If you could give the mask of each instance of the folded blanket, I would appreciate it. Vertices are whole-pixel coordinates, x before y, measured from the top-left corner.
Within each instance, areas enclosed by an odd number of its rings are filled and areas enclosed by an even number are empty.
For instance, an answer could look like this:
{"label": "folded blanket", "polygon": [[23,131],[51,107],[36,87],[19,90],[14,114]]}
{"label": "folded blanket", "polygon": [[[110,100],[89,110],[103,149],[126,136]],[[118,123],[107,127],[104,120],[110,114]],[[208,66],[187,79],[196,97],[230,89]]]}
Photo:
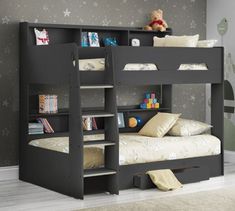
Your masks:
{"label": "folded blanket", "polygon": [[154,170],[146,172],[150,177],[152,181],[160,190],[167,191],[177,189],[182,187],[182,185],[178,180],[170,169],[166,169],[162,170]]}

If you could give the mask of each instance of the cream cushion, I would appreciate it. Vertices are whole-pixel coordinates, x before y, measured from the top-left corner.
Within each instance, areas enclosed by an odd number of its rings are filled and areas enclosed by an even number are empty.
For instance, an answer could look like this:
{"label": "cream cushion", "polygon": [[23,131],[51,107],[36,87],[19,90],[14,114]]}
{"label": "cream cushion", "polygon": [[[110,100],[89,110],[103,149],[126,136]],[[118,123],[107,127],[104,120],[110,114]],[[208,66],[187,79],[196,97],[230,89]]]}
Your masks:
{"label": "cream cushion", "polygon": [[199,39],[199,35],[197,34],[198,35],[188,36],[172,36],[166,35],[165,38],[160,38],[156,37],[152,38],[154,39],[154,47],[197,47],[197,44]]}
{"label": "cream cushion", "polygon": [[178,119],[181,114],[164,113],[160,113],[159,111],[159,113],[150,119],[143,127],[139,132],[140,135],[152,137],[162,137],[168,132]]}
{"label": "cream cushion", "polygon": [[156,36],[154,36],[153,39],[153,46],[156,47],[165,47],[165,37],[161,38],[160,38]]}
{"label": "cream cushion", "polygon": [[154,170],[146,172],[150,177],[152,181],[160,190],[165,191],[174,190],[182,187],[182,185],[178,180],[170,169],[164,169],[160,170]]}
{"label": "cream cushion", "polygon": [[205,132],[209,130],[212,126],[202,122],[198,121],[185,119],[179,118],[173,127],[169,130],[168,134],[174,136],[189,136],[198,135]]}

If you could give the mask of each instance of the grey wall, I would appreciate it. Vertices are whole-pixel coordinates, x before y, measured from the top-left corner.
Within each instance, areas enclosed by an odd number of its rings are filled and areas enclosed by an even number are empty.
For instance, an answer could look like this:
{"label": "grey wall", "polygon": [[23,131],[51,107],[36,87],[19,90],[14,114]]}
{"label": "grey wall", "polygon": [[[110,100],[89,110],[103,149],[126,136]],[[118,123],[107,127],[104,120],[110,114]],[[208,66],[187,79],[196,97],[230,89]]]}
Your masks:
{"label": "grey wall", "polygon": [[[188,34],[187,35],[199,33],[201,38],[205,38],[206,12],[206,0],[124,0],[120,1],[112,0],[37,0],[0,0],[0,166],[15,165],[18,163],[18,145],[19,91],[19,57],[18,52],[19,48],[18,37],[18,22],[23,21],[49,23],[59,23],[93,25],[133,26],[143,27],[148,21],[148,16],[150,11],[157,8],[163,9],[165,18],[176,35]],[[203,120],[205,115],[204,104],[204,86],[196,85],[186,86],[174,86],[174,103],[173,107],[176,112],[183,112],[185,117]],[[133,88],[125,95],[119,96],[120,102],[124,104],[131,103],[137,99],[141,99],[138,88]],[[128,93],[133,93],[130,98]]]}
{"label": "grey wall", "polygon": [[[234,26],[235,24],[235,15],[234,11],[235,5],[235,0],[227,0],[225,5],[223,1],[217,0],[208,0],[207,3],[208,4],[207,11],[207,35],[208,39],[217,39],[220,46],[224,46],[225,50],[225,55],[224,62],[225,60],[224,69],[225,73],[224,78],[231,84],[231,89],[228,89],[225,85],[225,98],[224,105],[233,108],[235,107],[235,102],[234,98],[235,92],[235,42],[234,44],[235,30]],[[235,151],[235,115],[234,111],[226,112],[224,114],[224,136],[225,150]],[[220,27],[223,23],[220,21],[225,18],[227,19],[227,31],[222,37],[218,31],[218,23]],[[208,103],[207,105],[208,111],[210,111]],[[209,101],[209,94],[208,99]]]}

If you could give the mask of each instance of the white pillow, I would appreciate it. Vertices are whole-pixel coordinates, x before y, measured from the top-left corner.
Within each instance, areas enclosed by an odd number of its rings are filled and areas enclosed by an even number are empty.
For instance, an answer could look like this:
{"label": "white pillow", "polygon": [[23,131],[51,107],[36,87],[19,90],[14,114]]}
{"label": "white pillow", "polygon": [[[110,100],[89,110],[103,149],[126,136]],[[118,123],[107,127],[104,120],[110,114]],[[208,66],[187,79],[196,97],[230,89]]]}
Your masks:
{"label": "white pillow", "polygon": [[154,36],[153,39],[153,46],[156,47],[164,47],[165,45],[165,37],[161,38],[160,38],[156,36]]}
{"label": "white pillow", "polygon": [[209,48],[214,47],[218,40],[199,40],[197,44],[197,47],[205,48]]}
{"label": "white pillow", "polygon": [[198,35],[188,36],[171,36],[167,35],[163,38],[159,38],[155,36],[153,39],[154,41],[154,47],[197,47],[197,44],[199,39],[199,35],[197,34]]}
{"label": "white pillow", "polygon": [[171,129],[169,130],[168,134],[174,136],[189,136],[198,135],[205,132],[209,130],[212,126],[202,122],[198,121],[185,119],[179,118]]}
{"label": "white pillow", "polygon": [[160,112],[157,114],[148,121],[142,128],[139,132],[138,134],[145,136],[154,137],[163,137],[171,128],[176,122],[181,114],[166,113],[162,113]]}

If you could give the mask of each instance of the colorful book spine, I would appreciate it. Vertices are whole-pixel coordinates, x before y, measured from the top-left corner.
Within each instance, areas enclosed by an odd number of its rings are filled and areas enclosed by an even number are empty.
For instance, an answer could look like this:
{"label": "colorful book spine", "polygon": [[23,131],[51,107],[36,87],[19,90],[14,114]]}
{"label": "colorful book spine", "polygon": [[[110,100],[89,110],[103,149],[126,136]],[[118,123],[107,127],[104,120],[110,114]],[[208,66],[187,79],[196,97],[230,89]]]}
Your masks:
{"label": "colorful book spine", "polygon": [[57,95],[39,95],[39,113],[57,113],[58,111],[58,99]]}
{"label": "colorful book spine", "polygon": [[54,131],[52,127],[46,118],[37,118],[37,121],[41,123],[42,123],[44,130],[45,133],[54,133]]}
{"label": "colorful book spine", "polygon": [[84,47],[89,47],[88,33],[86,32],[82,32],[81,39],[81,46]]}
{"label": "colorful book spine", "polygon": [[96,121],[96,120],[93,116],[92,121],[92,127],[95,131],[96,130],[98,129]]}

